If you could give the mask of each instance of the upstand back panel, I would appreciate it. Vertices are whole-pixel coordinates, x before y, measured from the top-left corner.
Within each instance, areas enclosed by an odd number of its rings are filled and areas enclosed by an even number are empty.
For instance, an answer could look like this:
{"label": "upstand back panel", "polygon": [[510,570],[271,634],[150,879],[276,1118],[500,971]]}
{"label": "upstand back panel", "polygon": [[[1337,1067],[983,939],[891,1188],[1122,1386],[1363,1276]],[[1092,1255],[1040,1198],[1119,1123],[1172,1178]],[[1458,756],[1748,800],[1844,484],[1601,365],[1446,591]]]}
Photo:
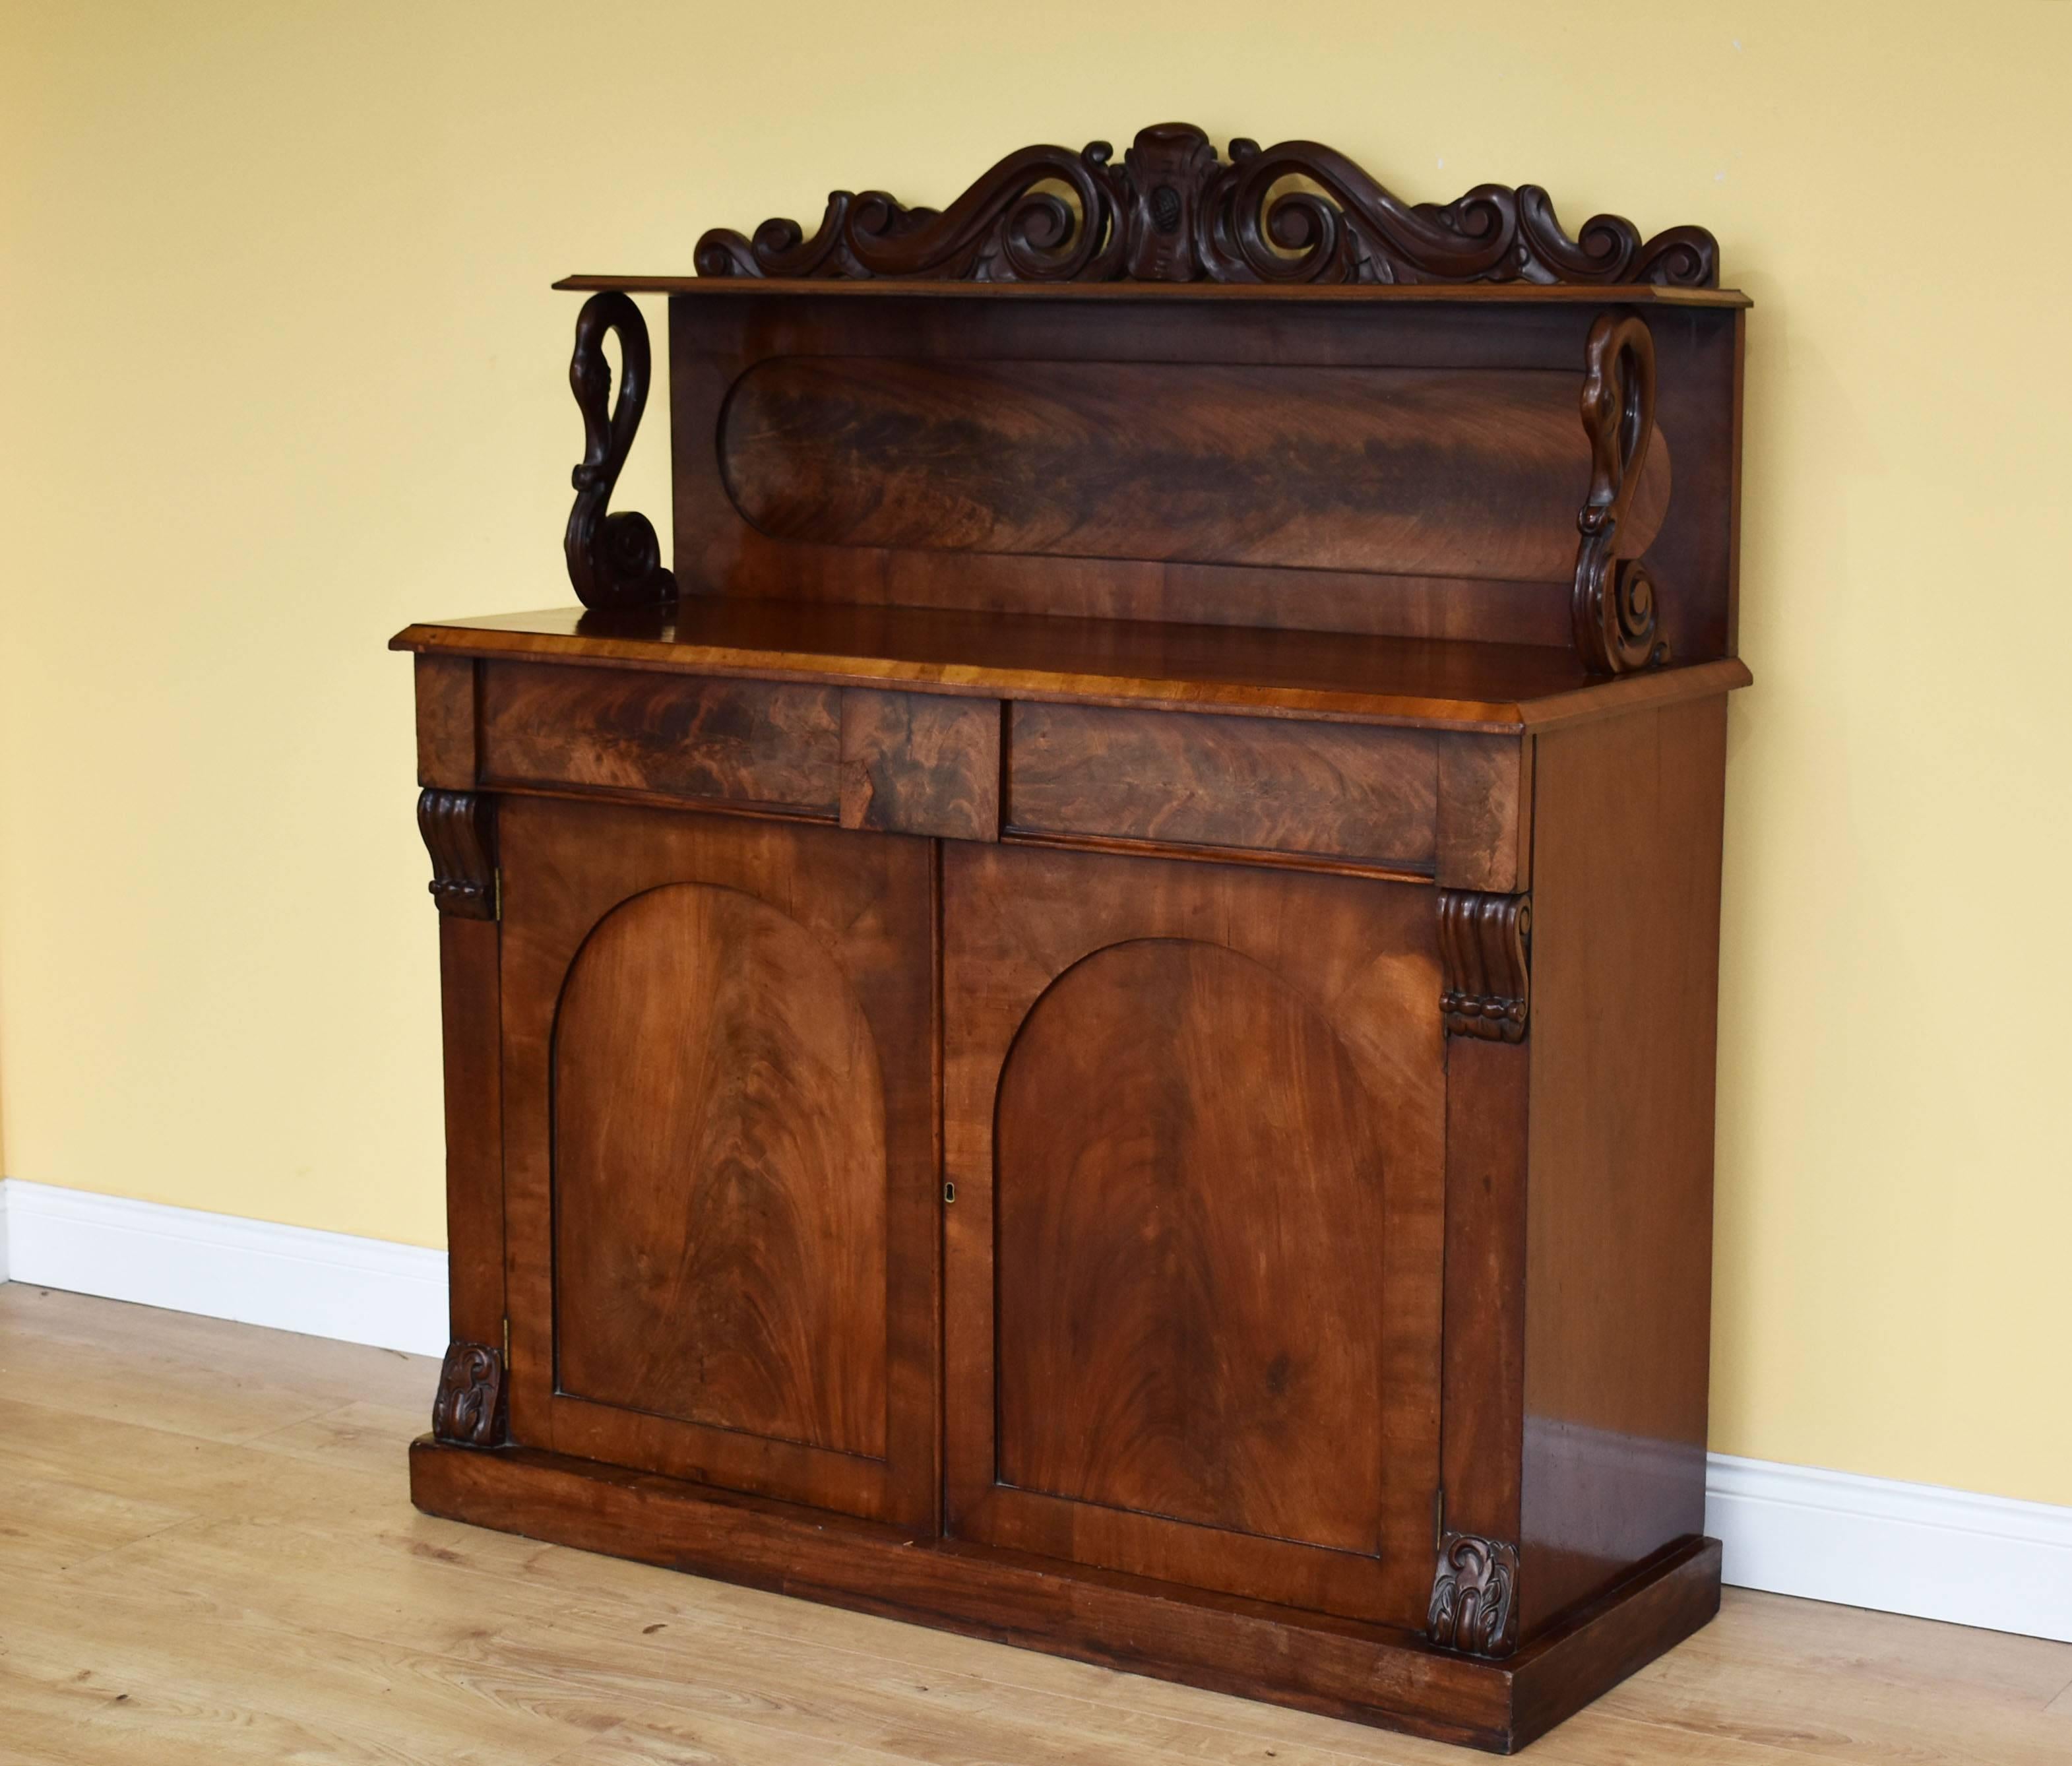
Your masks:
{"label": "upstand back panel", "polygon": [[[693,278],[587,278],[570,376],[587,430],[565,551],[582,610],[416,626],[422,820],[442,916],[454,1340],[412,1488],[433,1512],[1486,1747],[1514,1749],[1705,1621],[1717,1605],[1718,1547],[1702,1537],[1725,695],[1749,677],[1734,655],[1742,299],[1720,290],[1709,236],[1596,217],[1572,240],[1532,186],[1412,207],[1315,143],[1215,150],[1177,124],[1145,131],[1120,163],[1104,146],[1011,154],[942,214],[837,192],[820,227],[707,235]],[[609,508],[652,380],[639,290],[669,297],[674,559],[643,516]]]}

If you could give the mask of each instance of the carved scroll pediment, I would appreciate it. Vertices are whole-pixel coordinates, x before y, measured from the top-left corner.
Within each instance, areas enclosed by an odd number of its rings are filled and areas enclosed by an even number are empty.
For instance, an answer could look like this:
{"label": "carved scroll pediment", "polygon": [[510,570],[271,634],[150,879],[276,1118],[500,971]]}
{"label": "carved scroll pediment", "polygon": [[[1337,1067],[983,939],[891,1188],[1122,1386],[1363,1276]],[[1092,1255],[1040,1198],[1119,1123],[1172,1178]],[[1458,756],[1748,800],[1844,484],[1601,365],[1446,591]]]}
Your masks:
{"label": "carved scroll pediment", "polygon": [[1094,142],[1077,154],[1059,146],[1033,146],[1005,157],[944,210],[906,207],[885,191],[833,192],[818,228],[809,238],[795,221],[773,217],[749,237],[726,228],[706,233],[696,248],[701,276],[1047,282],[1141,281],[1240,282],[1654,284],[1696,288],[1718,286],[1717,242],[1705,228],[1683,225],[1646,239],[1623,216],[1597,215],[1571,238],[1542,187],[1482,184],[1447,204],[1406,203],[1334,149],[1299,139],[1264,148],[1250,139],[1233,139],[1227,163],[1201,129],[1174,122],[1143,130],[1118,165],[1109,142]]}

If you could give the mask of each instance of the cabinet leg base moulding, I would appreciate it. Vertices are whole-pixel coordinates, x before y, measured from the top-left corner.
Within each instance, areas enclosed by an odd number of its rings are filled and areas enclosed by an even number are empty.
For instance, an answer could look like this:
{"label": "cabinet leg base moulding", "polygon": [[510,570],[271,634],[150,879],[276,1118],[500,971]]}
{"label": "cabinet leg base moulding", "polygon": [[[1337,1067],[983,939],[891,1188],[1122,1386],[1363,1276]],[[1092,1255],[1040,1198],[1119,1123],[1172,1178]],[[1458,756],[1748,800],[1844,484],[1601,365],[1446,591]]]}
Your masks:
{"label": "cabinet leg base moulding", "polygon": [[1500,1661],[1464,1656],[1389,1628],[944,1540],[533,1450],[456,1448],[423,1437],[411,1449],[412,1500],[427,1513],[1174,1682],[1505,1754],[1521,1748],[1710,1621],[1720,1608],[1720,1545],[1695,1538],[1668,1548],[1566,1621]]}

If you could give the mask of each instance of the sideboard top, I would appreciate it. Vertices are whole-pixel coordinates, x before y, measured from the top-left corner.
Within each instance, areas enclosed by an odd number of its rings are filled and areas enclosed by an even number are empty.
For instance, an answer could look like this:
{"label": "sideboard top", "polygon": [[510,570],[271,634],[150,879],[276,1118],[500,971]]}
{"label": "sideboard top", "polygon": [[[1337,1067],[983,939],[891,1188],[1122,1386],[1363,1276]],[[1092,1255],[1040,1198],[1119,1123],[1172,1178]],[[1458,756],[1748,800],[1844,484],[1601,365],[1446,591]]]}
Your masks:
{"label": "sideboard top", "polygon": [[425,653],[846,685],[883,685],[955,696],[998,697],[1522,733],[1684,698],[1717,695],[1749,684],[1749,670],[1736,658],[1703,661],[1607,680],[1589,674],[1573,651],[1550,646],[903,607],[687,595],[676,606],[604,611],[573,607],[412,624],[392,640],[391,648]]}

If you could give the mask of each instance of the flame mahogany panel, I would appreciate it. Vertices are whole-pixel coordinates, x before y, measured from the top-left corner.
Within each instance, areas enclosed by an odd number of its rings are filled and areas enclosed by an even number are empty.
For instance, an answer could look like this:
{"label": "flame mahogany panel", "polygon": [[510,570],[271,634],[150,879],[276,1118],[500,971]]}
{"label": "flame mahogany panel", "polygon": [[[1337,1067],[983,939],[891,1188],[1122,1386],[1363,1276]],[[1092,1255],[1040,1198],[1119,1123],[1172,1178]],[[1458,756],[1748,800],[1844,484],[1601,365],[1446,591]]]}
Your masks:
{"label": "flame mahogany panel", "polygon": [[505,1211],[508,1224],[511,1417],[514,1438],[577,1455],[911,1526],[930,1521],[937,1503],[937,1179],[934,1100],[934,857],[927,841],[790,822],[512,795],[500,810]]}
{"label": "flame mahogany panel", "polygon": [[999,1081],[997,1126],[999,1481],[1060,1498],[1373,1556],[1383,1454],[1379,1408],[1382,1293],[1362,1261],[1326,1248],[1378,1245],[1385,1129],[1379,1105],[1326,1016],[1269,968],[1224,947],[1193,940],[1143,939],[1092,953],[1054,982],[1023,1022]]}
{"label": "flame mahogany panel", "polygon": [[[868,301],[795,289],[671,301],[676,569],[686,599],[717,595],[1570,646],[1579,515],[1592,491],[1592,443],[1580,408],[1588,340],[1600,308],[1571,303],[1128,303],[894,291]],[[1622,554],[1642,551],[1660,600],[1660,637],[1679,663],[1732,653],[1740,311],[1652,306],[1639,311],[1655,345],[1655,435],[1624,518]]]}
{"label": "flame mahogany panel", "polygon": [[956,1197],[945,1212],[948,1530],[955,1537],[1352,1617],[1420,1624],[1432,1583],[1432,1520],[1437,1479],[1444,1095],[1436,941],[1428,889],[1409,884],[1110,855],[960,844],[944,849],[945,1163]]}
{"label": "flame mahogany panel", "polygon": [[1396,869],[1429,872],[1434,865],[1437,819],[1438,740],[1429,731],[1050,705],[1016,705],[1010,712],[1007,825],[1016,832],[1311,854],[1357,860]]}
{"label": "flame mahogany panel", "polygon": [[498,663],[484,669],[481,689],[481,769],[485,781],[508,785],[566,785],[775,806],[834,818],[841,798],[841,692],[834,688],[751,681],[672,679],[661,675],[523,663]]}
{"label": "flame mahogany panel", "polygon": [[602,1404],[876,1459],[885,1454],[886,1166],[883,1087],[875,1040],[854,991],[816,937],[783,910],[732,888],[676,883],[621,904],[593,930],[569,971],[555,1030],[554,1221],[557,1384],[566,1394]]}
{"label": "flame mahogany panel", "polygon": [[[717,447],[730,496],[746,518],[771,538],[845,545],[1263,566],[1553,584],[1573,574],[1576,514],[1590,470],[1591,444],[1577,417],[1581,373],[1140,363],[912,361],[870,357],[779,357],[757,364],[737,382],[726,406]],[[1671,484],[1667,436],[1650,450],[1623,531],[1629,548],[1643,551],[1661,526]]]}

